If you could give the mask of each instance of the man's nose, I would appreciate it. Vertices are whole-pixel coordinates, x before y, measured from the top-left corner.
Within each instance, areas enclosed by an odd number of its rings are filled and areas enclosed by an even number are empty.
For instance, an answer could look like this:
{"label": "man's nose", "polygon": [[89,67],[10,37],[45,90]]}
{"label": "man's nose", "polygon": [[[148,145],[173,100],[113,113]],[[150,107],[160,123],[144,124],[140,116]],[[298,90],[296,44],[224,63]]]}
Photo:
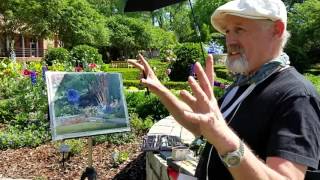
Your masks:
{"label": "man's nose", "polygon": [[225,37],[226,39],[226,44],[227,46],[230,45],[238,43],[237,42],[236,35],[235,37],[232,33],[228,33],[228,35],[227,33]]}

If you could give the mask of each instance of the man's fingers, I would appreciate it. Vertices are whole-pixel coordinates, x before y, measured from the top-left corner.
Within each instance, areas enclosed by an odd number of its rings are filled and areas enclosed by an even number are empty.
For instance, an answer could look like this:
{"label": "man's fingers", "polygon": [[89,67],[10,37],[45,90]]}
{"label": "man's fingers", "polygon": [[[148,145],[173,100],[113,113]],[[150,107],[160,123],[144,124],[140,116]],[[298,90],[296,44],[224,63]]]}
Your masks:
{"label": "man's fingers", "polygon": [[145,73],[148,74],[151,72],[152,72],[152,70],[150,66],[141,54],[140,55],[139,53],[138,58],[143,66],[144,66]]}
{"label": "man's fingers", "polygon": [[200,86],[205,93],[210,100],[213,96],[212,86],[211,83],[210,83],[206,73],[204,71],[200,64],[200,63],[197,62],[195,65],[195,69],[196,71],[197,77],[199,81]]}
{"label": "man's fingers", "polygon": [[133,60],[128,60],[127,62],[131,64],[137,68],[142,71],[144,71],[144,66],[141,64],[137,62],[139,61]]}
{"label": "man's fingers", "polygon": [[213,60],[214,60],[212,55],[210,53],[207,58],[206,63],[205,71],[211,85],[213,84],[214,80],[214,65]]}
{"label": "man's fingers", "polygon": [[209,100],[208,97],[200,86],[192,76],[189,76],[188,81],[194,95],[196,99],[200,102],[206,102],[204,101]]}
{"label": "man's fingers", "polygon": [[194,107],[196,104],[196,98],[191,95],[188,91],[184,90],[183,89],[180,93],[180,96],[183,101],[193,109],[194,109]]}

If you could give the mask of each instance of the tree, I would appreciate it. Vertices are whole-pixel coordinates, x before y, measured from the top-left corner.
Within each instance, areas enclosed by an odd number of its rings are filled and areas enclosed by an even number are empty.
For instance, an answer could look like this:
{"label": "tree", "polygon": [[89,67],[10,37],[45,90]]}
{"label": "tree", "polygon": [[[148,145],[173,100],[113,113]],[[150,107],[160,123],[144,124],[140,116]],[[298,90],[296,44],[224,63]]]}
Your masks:
{"label": "tree", "polygon": [[[23,0],[3,0],[0,5],[0,34],[3,39],[1,39],[2,43],[9,39],[10,45],[11,46],[13,46],[15,33],[16,34],[22,34],[30,32],[32,28],[31,27],[32,24],[30,24],[26,21],[25,21],[28,17],[32,18],[32,13],[27,10],[32,9],[36,9],[39,5],[37,1],[35,0],[29,0],[31,1]],[[43,30],[36,33],[38,34],[42,34]],[[27,6],[28,8],[25,7]]]}
{"label": "tree", "polygon": [[52,25],[54,25],[53,30],[58,34],[59,38],[63,41],[66,48],[70,48],[74,46],[82,44],[86,44],[97,47],[109,45],[109,32],[107,28],[105,28],[105,21],[104,17],[99,14],[95,9],[91,8],[91,5],[85,0],[72,0],[56,1],[52,0],[52,5],[55,4],[61,8],[51,17],[56,17],[55,19],[51,18],[50,20]]}
{"label": "tree", "polygon": [[119,0],[87,0],[92,6],[95,9],[101,14],[107,17],[118,14],[123,14],[124,4],[125,6],[125,1]]}
{"label": "tree", "polygon": [[288,29],[291,31],[292,36],[288,43],[286,50],[290,56],[293,64],[298,70],[303,71],[309,64],[319,62],[320,60],[320,15],[319,17],[320,11],[320,1],[316,0],[307,0],[303,3],[294,5],[289,15]]}
{"label": "tree", "polygon": [[215,32],[215,31],[211,24],[211,16],[214,11],[220,6],[226,3],[229,0],[217,0],[213,1],[203,0],[196,0],[194,6],[194,10],[195,16],[200,26],[201,31],[205,31],[204,28],[210,27],[210,32]]}

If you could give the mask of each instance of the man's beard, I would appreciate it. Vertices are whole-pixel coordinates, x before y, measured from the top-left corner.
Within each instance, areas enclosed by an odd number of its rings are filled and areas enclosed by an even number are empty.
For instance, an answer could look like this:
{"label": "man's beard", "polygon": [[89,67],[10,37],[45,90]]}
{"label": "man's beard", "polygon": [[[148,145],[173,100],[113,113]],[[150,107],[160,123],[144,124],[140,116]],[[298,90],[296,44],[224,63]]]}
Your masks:
{"label": "man's beard", "polygon": [[247,75],[249,70],[249,64],[245,55],[243,51],[241,49],[240,52],[240,57],[237,59],[233,59],[232,61],[229,57],[229,54],[226,60],[226,65],[227,69],[233,73]]}

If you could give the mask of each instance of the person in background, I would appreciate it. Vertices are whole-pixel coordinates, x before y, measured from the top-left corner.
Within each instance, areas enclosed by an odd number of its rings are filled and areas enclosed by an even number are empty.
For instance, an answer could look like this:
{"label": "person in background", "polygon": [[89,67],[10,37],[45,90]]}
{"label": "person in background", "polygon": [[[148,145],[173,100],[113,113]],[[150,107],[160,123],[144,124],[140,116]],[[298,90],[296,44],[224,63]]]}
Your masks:
{"label": "person in background", "polygon": [[226,65],[229,70],[237,76],[235,82],[228,87],[223,97],[217,100],[212,91],[212,83],[214,82],[213,59],[209,54],[204,70],[199,63],[195,63],[195,71],[197,75],[197,82],[193,77],[189,77],[188,81],[191,88],[192,94],[184,90],[180,92],[180,100],[161,84],[148,64],[140,54],[138,62],[132,61],[130,62],[146,74],[145,78],[141,79],[142,83],[149,87],[150,91],[156,94],[169,111],[178,122],[196,135],[205,137],[207,142],[198,164],[196,175],[197,179],[219,179],[223,180],[232,179],[256,180],[272,179],[276,180],[287,179],[309,179],[311,171],[318,168],[320,156],[320,98],[312,84],[308,81],[290,65],[289,56],[282,51],[289,36],[287,29],[287,9],[281,0],[232,0],[216,9],[211,18],[212,26],[225,35],[228,54]]}

